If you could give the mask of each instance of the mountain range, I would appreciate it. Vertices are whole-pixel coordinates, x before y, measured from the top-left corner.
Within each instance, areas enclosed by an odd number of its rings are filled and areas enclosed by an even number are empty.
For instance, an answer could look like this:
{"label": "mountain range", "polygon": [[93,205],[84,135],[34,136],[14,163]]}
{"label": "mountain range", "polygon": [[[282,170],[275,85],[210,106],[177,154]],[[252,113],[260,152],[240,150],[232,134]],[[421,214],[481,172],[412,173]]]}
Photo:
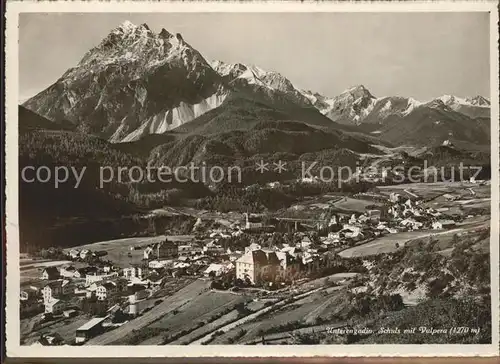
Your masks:
{"label": "mountain range", "polygon": [[[423,103],[410,97],[391,96],[375,97],[364,85],[354,86],[332,98],[315,92],[302,90],[281,74],[251,65],[225,63],[221,61],[208,61],[179,34],[172,34],[164,29],[155,34],[146,24],[138,25],[126,22],[111,31],[96,47],[89,50],[75,67],[69,69],[52,85],[24,103],[24,107],[64,127],[95,135],[114,143],[136,142],[152,134],[159,134],[171,139],[171,132],[187,137],[197,134],[205,137],[235,130],[251,130],[261,122],[295,121],[327,132],[336,131],[342,140],[355,140],[373,144],[380,143],[421,145],[440,144],[447,140],[472,146],[490,146],[490,101],[482,96],[463,98],[447,95]],[[338,139],[332,139],[332,148]],[[161,143],[161,137],[154,143]]]}

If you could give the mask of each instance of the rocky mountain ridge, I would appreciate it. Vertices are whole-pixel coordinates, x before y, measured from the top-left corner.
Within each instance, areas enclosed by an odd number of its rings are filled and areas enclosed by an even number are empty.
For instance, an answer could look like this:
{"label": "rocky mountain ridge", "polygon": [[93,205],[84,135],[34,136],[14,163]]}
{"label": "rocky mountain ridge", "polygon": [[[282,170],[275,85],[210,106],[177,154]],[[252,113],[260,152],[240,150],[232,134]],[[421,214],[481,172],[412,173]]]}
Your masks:
{"label": "rocky mountain ridge", "polygon": [[[410,97],[376,97],[363,85],[354,86],[334,97],[328,97],[316,92],[302,90],[280,73],[241,63],[231,64],[220,61],[209,62],[179,34],[173,34],[164,29],[155,34],[146,24],[138,25],[125,22],[111,31],[96,47],[88,51],[76,66],[68,70],[52,85],[23,104],[27,108],[57,123],[71,123],[79,131],[96,135],[112,142],[132,142],[151,134],[161,134],[181,128],[200,117],[224,104],[226,100],[238,97],[276,110],[275,115],[322,128],[356,131],[374,136],[393,143],[425,143],[427,138],[425,130],[431,126],[439,139],[465,138],[467,142],[486,143],[489,139],[487,124],[489,125],[490,101],[481,96],[463,98],[447,95],[425,102],[418,101]],[[226,119],[231,117],[226,111]]]}

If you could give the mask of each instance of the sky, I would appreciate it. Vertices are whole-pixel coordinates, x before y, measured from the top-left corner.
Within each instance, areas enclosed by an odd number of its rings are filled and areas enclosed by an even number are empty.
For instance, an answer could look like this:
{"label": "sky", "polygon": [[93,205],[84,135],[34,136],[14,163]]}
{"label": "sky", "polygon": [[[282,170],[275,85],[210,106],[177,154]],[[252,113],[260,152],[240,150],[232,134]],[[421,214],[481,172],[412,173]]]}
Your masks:
{"label": "sky", "polygon": [[23,13],[19,19],[19,78],[20,100],[24,101],[54,83],[67,69],[76,65],[87,51],[98,44],[112,30],[126,20],[138,25],[145,22],[155,33],[164,28],[173,33],[181,33],[185,41],[198,50],[208,61],[216,59],[232,63],[253,64],[270,71],[277,71],[290,80],[297,87],[333,96],[352,86],[362,84],[375,96],[405,96],[424,101],[447,94],[463,97],[479,95],[489,97],[489,18],[488,13],[316,13]]}

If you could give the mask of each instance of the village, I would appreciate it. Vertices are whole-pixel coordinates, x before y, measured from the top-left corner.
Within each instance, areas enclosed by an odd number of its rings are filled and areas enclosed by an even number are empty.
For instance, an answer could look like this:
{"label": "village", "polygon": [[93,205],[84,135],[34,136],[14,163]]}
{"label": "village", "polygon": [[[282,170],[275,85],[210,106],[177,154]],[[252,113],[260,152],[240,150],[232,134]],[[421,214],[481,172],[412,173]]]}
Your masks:
{"label": "village", "polygon": [[[368,208],[363,212],[349,213],[333,206],[312,224],[309,219],[274,216],[265,219],[260,215],[246,213],[228,224],[206,229],[203,220],[199,217],[193,227],[194,235],[180,241],[168,236],[136,244],[126,244],[119,256],[136,257],[125,264],[113,260],[106,250],[83,248],[73,248],[55,252],[59,260],[64,259],[65,264],[42,267],[38,278],[27,280],[20,285],[21,319],[39,318],[31,322],[29,343],[45,345],[81,345],[105,332],[112,330],[134,320],[157,306],[171,294],[189,282],[199,279],[208,283],[206,290],[225,291],[229,293],[262,297],[275,291],[285,295],[297,293],[297,284],[332,273],[331,256],[349,258],[346,252],[380,242],[384,237],[408,235],[412,237],[432,236],[455,229],[478,217],[464,209],[449,208],[458,201],[464,201],[464,195],[441,192],[438,197],[442,203],[436,203],[436,197],[425,199],[408,189],[401,189],[394,192],[373,196],[378,202],[379,208]],[[405,239],[388,239],[384,249],[394,251],[405,246]],[[67,323],[68,337],[50,330],[54,323]],[[461,190],[469,201],[476,197],[473,189],[467,188]],[[341,203],[353,198],[339,196],[334,201]],[[329,269],[325,269],[325,261],[330,262]],[[357,196],[367,199],[371,196]]]}

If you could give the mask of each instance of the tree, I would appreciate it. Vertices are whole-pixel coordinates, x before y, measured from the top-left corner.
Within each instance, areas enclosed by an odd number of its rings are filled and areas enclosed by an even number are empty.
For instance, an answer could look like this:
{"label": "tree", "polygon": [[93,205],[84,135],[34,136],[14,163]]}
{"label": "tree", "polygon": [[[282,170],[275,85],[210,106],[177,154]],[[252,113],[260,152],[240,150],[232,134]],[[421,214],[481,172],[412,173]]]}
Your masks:
{"label": "tree", "polygon": [[119,323],[123,322],[128,319],[128,315],[126,314],[121,310],[117,310],[114,314],[112,318],[112,322],[115,323]]}
{"label": "tree", "polygon": [[244,284],[243,280],[242,280],[239,278],[238,278],[234,280],[234,284],[233,285],[237,287],[242,287]]}

